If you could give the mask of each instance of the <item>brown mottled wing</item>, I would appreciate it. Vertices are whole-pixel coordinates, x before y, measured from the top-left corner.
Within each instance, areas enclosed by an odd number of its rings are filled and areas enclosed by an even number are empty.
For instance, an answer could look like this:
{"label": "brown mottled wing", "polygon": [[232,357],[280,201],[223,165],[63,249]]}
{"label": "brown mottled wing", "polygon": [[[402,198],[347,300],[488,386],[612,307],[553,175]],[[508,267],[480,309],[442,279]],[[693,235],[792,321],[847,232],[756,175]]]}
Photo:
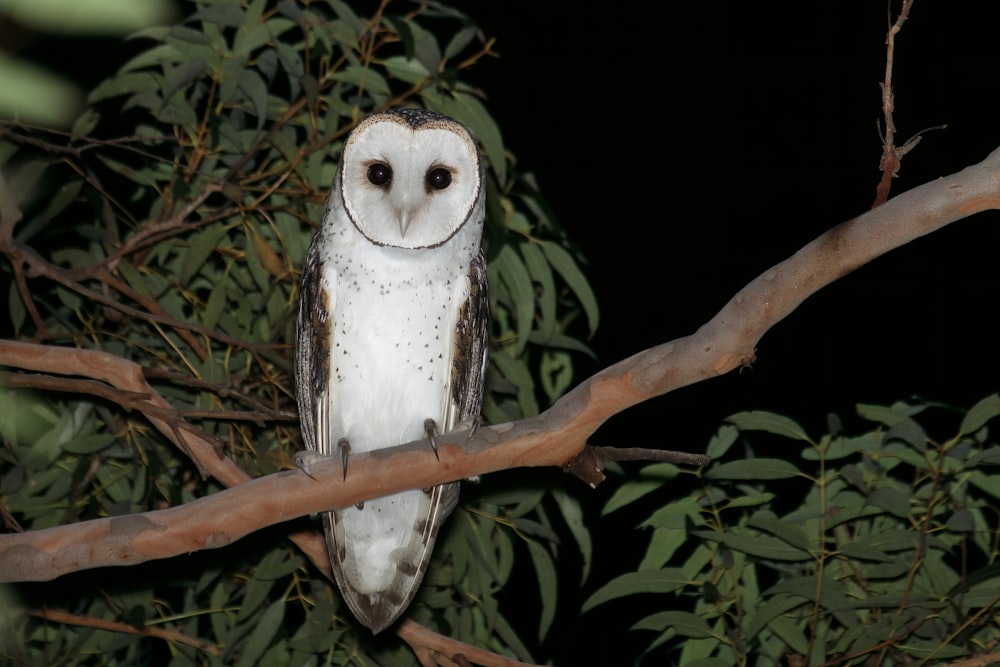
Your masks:
{"label": "brown mottled wing", "polygon": [[330,321],[331,298],[322,282],[322,265],[318,250],[320,235],[316,236],[309,249],[303,271],[299,303],[300,307],[297,327],[295,367],[297,395],[302,438],[307,450],[330,454],[329,428],[317,428],[321,424],[328,423],[329,403],[326,399],[329,382],[329,360],[331,347],[332,329]]}
{"label": "brown mottled wing", "polygon": [[459,423],[478,417],[481,411],[484,389],[484,379],[488,357],[488,299],[486,281],[486,264],[482,252],[471,263],[469,277],[471,286],[468,300],[460,309],[457,321],[451,378],[449,384],[450,401],[441,430],[445,432],[453,430]]}

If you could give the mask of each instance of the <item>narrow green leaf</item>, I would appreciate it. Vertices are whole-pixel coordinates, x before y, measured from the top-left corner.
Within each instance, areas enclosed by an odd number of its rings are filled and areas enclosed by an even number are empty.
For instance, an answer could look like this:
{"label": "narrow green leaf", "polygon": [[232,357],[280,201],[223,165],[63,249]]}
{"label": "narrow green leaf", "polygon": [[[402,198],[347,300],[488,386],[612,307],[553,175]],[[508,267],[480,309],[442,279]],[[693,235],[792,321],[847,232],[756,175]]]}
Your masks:
{"label": "narrow green leaf", "polygon": [[176,71],[172,72],[164,82],[164,87],[162,91],[162,98],[165,102],[172,101],[171,97],[180,90],[199,78],[204,75],[206,62],[200,58],[195,58],[185,63]]}
{"label": "narrow green leaf", "polygon": [[243,597],[237,617],[237,622],[242,622],[250,618],[257,610],[264,601],[274,585],[274,581],[268,581],[254,577],[247,582],[243,589]]}
{"label": "narrow green leaf", "polygon": [[244,21],[244,12],[239,3],[235,2],[218,2],[204,5],[200,10],[193,13],[188,19],[189,22],[199,21],[218,25],[224,27],[236,28],[241,27]]}
{"label": "narrow green leaf", "polygon": [[184,260],[178,276],[179,285],[187,286],[194,275],[200,271],[207,260],[215,251],[220,241],[226,236],[228,229],[224,224],[215,224],[195,233],[191,238],[190,245],[184,256]]}
{"label": "narrow green leaf", "polygon": [[942,642],[937,639],[926,640],[910,637],[905,641],[897,642],[896,646],[907,654],[916,658],[929,659],[933,658],[936,664],[941,664],[936,661],[946,660],[969,656],[969,651],[965,648]]}
{"label": "narrow green leaf", "polygon": [[891,427],[901,422],[910,418],[910,416],[906,414],[897,406],[890,407],[877,405],[865,404],[857,404],[856,408],[859,416],[885,425]]}
{"label": "narrow green leaf", "polygon": [[246,643],[237,665],[241,667],[248,667],[259,664],[259,660],[272,640],[281,628],[285,610],[285,600],[278,600],[269,606],[259,619],[253,622],[253,630]]}
{"label": "narrow green leaf", "polygon": [[541,602],[539,632],[538,636],[540,640],[544,639],[554,620],[558,604],[557,583],[557,574],[551,556],[541,543],[533,540],[528,540],[527,545],[536,574]]}
{"label": "narrow green leaf", "polygon": [[744,535],[731,532],[722,532],[698,530],[691,532],[691,535],[720,543],[732,549],[752,556],[785,561],[803,561],[810,560],[814,557],[806,550],[795,547],[780,539],[764,535]]}
{"label": "narrow green leaf", "polygon": [[495,267],[499,274],[514,307],[516,324],[517,338],[515,344],[515,357],[519,357],[523,352],[528,342],[528,335],[532,328],[535,307],[534,298],[534,292],[526,266],[512,246],[505,244],[494,261]]}
{"label": "narrow green leaf", "polygon": [[443,57],[446,61],[458,55],[463,51],[475,37],[479,31],[478,27],[474,25],[468,25],[453,34],[445,49]]}
{"label": "narrow green leaf", "polygon": [[910,493],[898,489],[887,487],[882,487],[875,490],[867,499],[867,504],[883,509],[900,518],[907,518],[910,513]]}
{"label": "narrow green leaf", "polygon": [[202,312],[202,324],[209,329],[213,329],[217,326],[227,302],[226,287],[224,280],[218,284],[213,288],[211,293]]}
{"label": "narrow green leaf", "polygon": [[799,526],[789,522],[763,516],[753,515],[747,525],[751,527],[768,532],[799,549],[807,551],[816,546],[806,536],[804,532]]}
{"label": "narrow green leaf", "polygon": [[704,473],[704,478],[712,480],[771,480],[792,478],[801,475],[795,465],[781,459],[763,458],[755,458],[728,462],[717,465]]}
{"label": "narrow green leaf", "polygon": [[608,601],[622,597],[642,593],[669,593],[680,589],[691,583],[678,568],[666,568],[661,570],[653,571],[630,572],[616,577],[599,589],[584,602],[581,611],[585,612]]}
{"label": "narrow green leaf", "polygon": [[713,636],[710,626],[703,618],[689,612],[679,611],[666,611],[653,614],[644,618],[632,626],[630,630],[642,629],[646,630],[663,631],[671,627],[681,636],[693,638],[704,638]]}
{"label": "narrow green leaf", "polygon": [[9,282],[8,297],[8,312],[15,336],[19,335],[27,317],[27,312],[25,304],[15,281]]}
{"label": "narrow green leaf", "polygon": [[809,652],[809,642],[805,635],[795,622],[784,616],[778,616],[769,623],[768,627],[785,642],[793,650],[800,655],[807,655]]}
{"label": "narrow green leaf", "polygon": [[340,0],[328,0],[328,2],[342,22],[350,28],[355,34],[359,36],[368,30],[366,23],[357,16],[347,3]]}
{"label": "narrow green leaf", "polygon": [[728,424],[723,424],[719,428],[715,435],[711,439],[706,449],[706,454],[714,460],[720,459],[728,452],[730,448],[736,441],[740,432],[735,426]]}
{"label": "narrow green leaf", "polygon": [[663,486],[663,482],[656,480],[640,480],[624,484],[618,487],[606,503],[602,510],[602,516],[609,514],[638,500],[645,496],[649,493]]}
{"label": "narrow green leaf", "polygon": [[534,383],[530,372],[522,361],[514,359],[503,350],[499,350],[490,355],[490,363],[509,381],[516,387],[517,395],[517,402],[523,417],[530,417],[538,414],[539,409],[537,401],[534,395]]}
{"label": "narrow green leaf", "polygon": [[1000,414],[1000,394],[993,394],[976,403],[966,414],[961,423],[959,431],[960,435],[970,434],[974,433],[984,426],[987,422]]}
{"label": "narrow green leaf", "polygon": [[116,441],[116,437],[110,433],[99,433],[75,438],[63,444],[62,449],[67,452],[78,454],[92,454],[104,450]]}
{"label": "narrow green leaf", "polygon": [[247,68],[242,71],[239,78],[239,89],[247,98],[251,103],[254,109],[254,112],[257,117],[257,129],[260,130],[264,125],[267,118],[268,104],[268,93],[267,86],[262,78],[255,70]]}
{"label": "narrow green leaf", "polygon": [[599,320],[599,314],[596,296],[587,280],[568,251],[556,242],[545,240],[541,242],[542,249],[554,270],[562,277],[578,299],[587,317],[589,331],[592,335],[596,330]]}
{"label": "narrow green leaf", "polygon": [[840,553],[852,559],[876,561],[890,563],[895,562],[896,559],[884,551],[877,549],[855,542],[846,542],[839,546]]}
{"label": "narrow green leaf", "polygon": [[290,79],[297,80],[305,75],[305,67],[301,55],[297,49],[281,41],[275,42],[275,48],[282,67],[288,75]]}
{"label": "narrow green leaf", "polygon": [[556,302],[556,290],[551,268],[543,252],[535,242],[529,241],[523,241],[518,246],[531,280],[538,286],[537,299],[539,314],[537,328],[541,335],[543,341],[547,341],[555,334],[557,325]]}
{"label": "narrow green leaf", "polygon": [[758,506],[771,502],[777,494],[769,492],[763,493],[736,497],[729,501],[725,508],[729,509]]}
{"label": "narrow green leaf", "polygon": [[677,500],[657,509],[649,518],[639,524],[640,528],[653,527],[658,528],[662,527],[671,528],[685,528],[688,523],[700,523],[699,516],[701,509],[697,499],[690,497]]}
{"label": "narrow green leaf", "polygon": [[581,585],[588,579],[593,553],[593,546],[590,532],[584,520],[583,511],[579,501],[576,496],[571,495],[559,489],[553,489],[552,495],[560,509],[563,518],[579,548],[579,553],[583,561],[582,568]]}
{"label": "narrow green leaf", "polygon": [[650,541],[642,560],[636,569],[640,571],[659,570],[669,563],[677,551],[687,541],[687,530],[683,528],[661,528],[653,529]]}
{"label": "narrow green leaf", "polygon": [[927,435],[923,428],[915,421],[911,419],[904,419],[891,426],[884,434],[883,441],[887,443],[895,440],[899,440],[913,447],[916,451],[923,452],[927,450]]}
{"label": "narrow green leaf", "polygon": [[762,630],[777,617],[794,610],[810,602],[810,598],[797,596],[790,596],[782,594],[770,598],[754,610],[749,623],[746,627],[746,637],[757,637]]}
{"label": "narrow green leaf", "polygon": [[742,431],[763,431],[806,442],[812,442],[804,429],[795,421],[785,416],[765,411],[745,411],[728,416],[725,421],[734,425]]}
{"label": "narrow green leaf", "polygon": [[[542,353],[539,365],[539,374],[542,388],[550,402],[554,402],[568,390],[573,381],[573,362],[568,352],[545,349]],[[533,338],[529,336],[529,342]]]}

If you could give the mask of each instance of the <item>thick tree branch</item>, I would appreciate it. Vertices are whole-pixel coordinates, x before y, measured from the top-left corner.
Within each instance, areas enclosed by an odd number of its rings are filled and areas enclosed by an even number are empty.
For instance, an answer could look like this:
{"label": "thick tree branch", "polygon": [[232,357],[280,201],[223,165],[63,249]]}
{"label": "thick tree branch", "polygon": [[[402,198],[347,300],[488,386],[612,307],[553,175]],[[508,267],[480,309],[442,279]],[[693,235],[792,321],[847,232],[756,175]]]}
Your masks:
{"label": "thick tree branch", "polygon": [[[43,373],[84,377],[103,384],[104,388],[93,394],[117,401],[126,409],[141,411],[154,427],[194,461],[202,471],[227,486],[235,486],[249,481],[250,477],[232,461],[222,455],[211,437],[179,416],[173,406],[159,395],[146,381],[143,367],[135,363],[101,351],[38,345],[0,339],[0,366],[4,366]],[[325,576],[332,577],[324,540],[321,535],[311,531],[294,533],[290,537]],[[70,380],[67,389],[80,386],[78,381]],[[0,536],[1,545],[5,536]]]}
{"label": "thick tree branch", "polygon": [[[631,406],[689,384],[730,371],[753,360],[755,346],[764,333],[820,288],[885,252],[969,215],[1000,207],[1000,149],[979,164],[897,196],[884,205],[827,232],[747,285],[711,320],[692,335],[640,352],[587,379],[545,412],[532,419],[480,429],[470,437],[463,433],[438,436],[440,462],[424,441],[353,457],[346,482],[335,458],[314,466],[311,477],[293,470],[250,481],[233,463],[216,455],[210,444],[156,415],[148,419],[178,445],[196,452],[209,472],[225,483],[239,486],[183,506],[139,515],[102,519],[69,526],[0,537],[0,575],[7,581],[50,579],[70,571],[106,565],[123,565],[226,545],[262,527],[318,511],[350,505],[369,498],[520,466],[564,466],[582,452],[588,438],[605,420]],[[148,403],[155,408],[170,408],[144,381],[140,366],[101,352],[55,348],[4,341],[0,343],[0,365],[100,379],[122,390],[150,396]],[[320,539],[317,552],[308,554],[325,572],[326,555]]]}

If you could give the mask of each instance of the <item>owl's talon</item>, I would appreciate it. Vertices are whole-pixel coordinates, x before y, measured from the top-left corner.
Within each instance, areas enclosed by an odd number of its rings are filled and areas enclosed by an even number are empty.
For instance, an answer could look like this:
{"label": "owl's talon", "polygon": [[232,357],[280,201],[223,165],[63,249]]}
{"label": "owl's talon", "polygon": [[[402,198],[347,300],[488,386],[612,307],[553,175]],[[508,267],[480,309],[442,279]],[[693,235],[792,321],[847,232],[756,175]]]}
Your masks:
{"label": "owl's talon", "polygon": [[322,458],[323,456],[313,451],[300,451],[295,454],[295,459],[297,467],[305,474],[314,480],[316,479],[310,470],[313,464]]}
{"label": "owl's talon", "polygon": [[468,434],[466,437],[465,443],[471,440],[481,425],[482,421],[481,416],[477,415],[473,417],[473,418],[471,423],[468,428]]}
{"label": "owl's talon", "polygon": [[435,435],[437,432],[437,426],[435,420],[429,418],[425,420],[424,425],[425,432],[430,443],[432,449],[437,460],[440,462]]}
{"label": "owl's talon", "polygon": [[347,438],[340,438],[337,443],[338,450],[340,450],[343,470],[343,480],[346,481],[346,476],[348,464],[348,460],[350,451],[350,445]]}

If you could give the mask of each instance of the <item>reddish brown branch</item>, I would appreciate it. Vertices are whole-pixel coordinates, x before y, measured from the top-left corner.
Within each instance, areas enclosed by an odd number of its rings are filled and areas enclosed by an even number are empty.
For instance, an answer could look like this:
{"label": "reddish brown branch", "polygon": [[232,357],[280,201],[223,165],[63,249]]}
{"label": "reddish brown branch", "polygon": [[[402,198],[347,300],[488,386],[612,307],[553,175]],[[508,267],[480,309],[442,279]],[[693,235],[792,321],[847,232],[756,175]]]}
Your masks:
{"label": "reddish brown branch", "polygon": [[888,200],[892,181],[898,173],[901,165],[901,158],[919,143],[920,135],[916,136],[899,148],[894,145],[896,128],[894,122],[894,95],[892,87],[892,78],[894,58],[895,37],[900,31],[908,16],[913,0],[904,0],[898,18],[889,27],[886,40],[887,50],[884,81],[880,84],[882,92],[882,104],[885,128],[883,138],[883,150],[879,166],[882,176],[877,188],[877,195],[872,207],[880,206]]}
{"label": "reddish brown branch", "polygon": [[[234,486],[249,481],[250,477],[229,459],[220,455],[211,436],[181,418],[173,407],[146,383],[142,367],[130,361],[99,351],[47,346],[0,340],[0,366],[4,366],[54,375],[69,375],[86,378],[109,387],[116,391],[100,389],[108,400],[124,397],[129,398],[129,408],[142,412],[154,427],[191,458],[205,472],[227,486]],[[332,576],[323,538],[315,532],[297,532],[290,537],[326,576]],[[138,396],[149,397],[143,400],[132,400]],[[0,552],[2,545],[4,535],[0,536]]]}
{"label": "reddish brown branch", "polygon": [[[207,443],[163,418],[161,411],[172,407],[148,386],[138,365],[102,352],[0,341],[0,365],[53,374],[69,374],[101,381],[122,390],[151,397],[136,404],[156,427],[181,448],[190,450],[213,476],[233,488],[183,506],[140,515],[105,519],[21,534],[0,536],[0,575],[10,580],[48,579],[70,571],[106,565],[122,565],[226,545],[266,525],[379,496],[520,466],[562,466],[579,455],[591,434],[609,418],[631,406],[689,384],[731,371],[752,358],[760,337],[807,298],[827,284],[889,250],[976,212],[1000,207],[1000,149],[981,163],[909,191],[858,218],[832,229],[747,285],[711,320],[692,335],[637,353],[586,380],[534,419],[480,429],[470,437],[463,433],[438,436],[438,462],[424,440],[351,458],[351,473],[344,482],[339,462],[333,459],[310,468],[311,477],[294,470],[250,481],[229,459],[219,458]],[[306,553],[326,574],[330,572],[322,540],[310,532]]]}

